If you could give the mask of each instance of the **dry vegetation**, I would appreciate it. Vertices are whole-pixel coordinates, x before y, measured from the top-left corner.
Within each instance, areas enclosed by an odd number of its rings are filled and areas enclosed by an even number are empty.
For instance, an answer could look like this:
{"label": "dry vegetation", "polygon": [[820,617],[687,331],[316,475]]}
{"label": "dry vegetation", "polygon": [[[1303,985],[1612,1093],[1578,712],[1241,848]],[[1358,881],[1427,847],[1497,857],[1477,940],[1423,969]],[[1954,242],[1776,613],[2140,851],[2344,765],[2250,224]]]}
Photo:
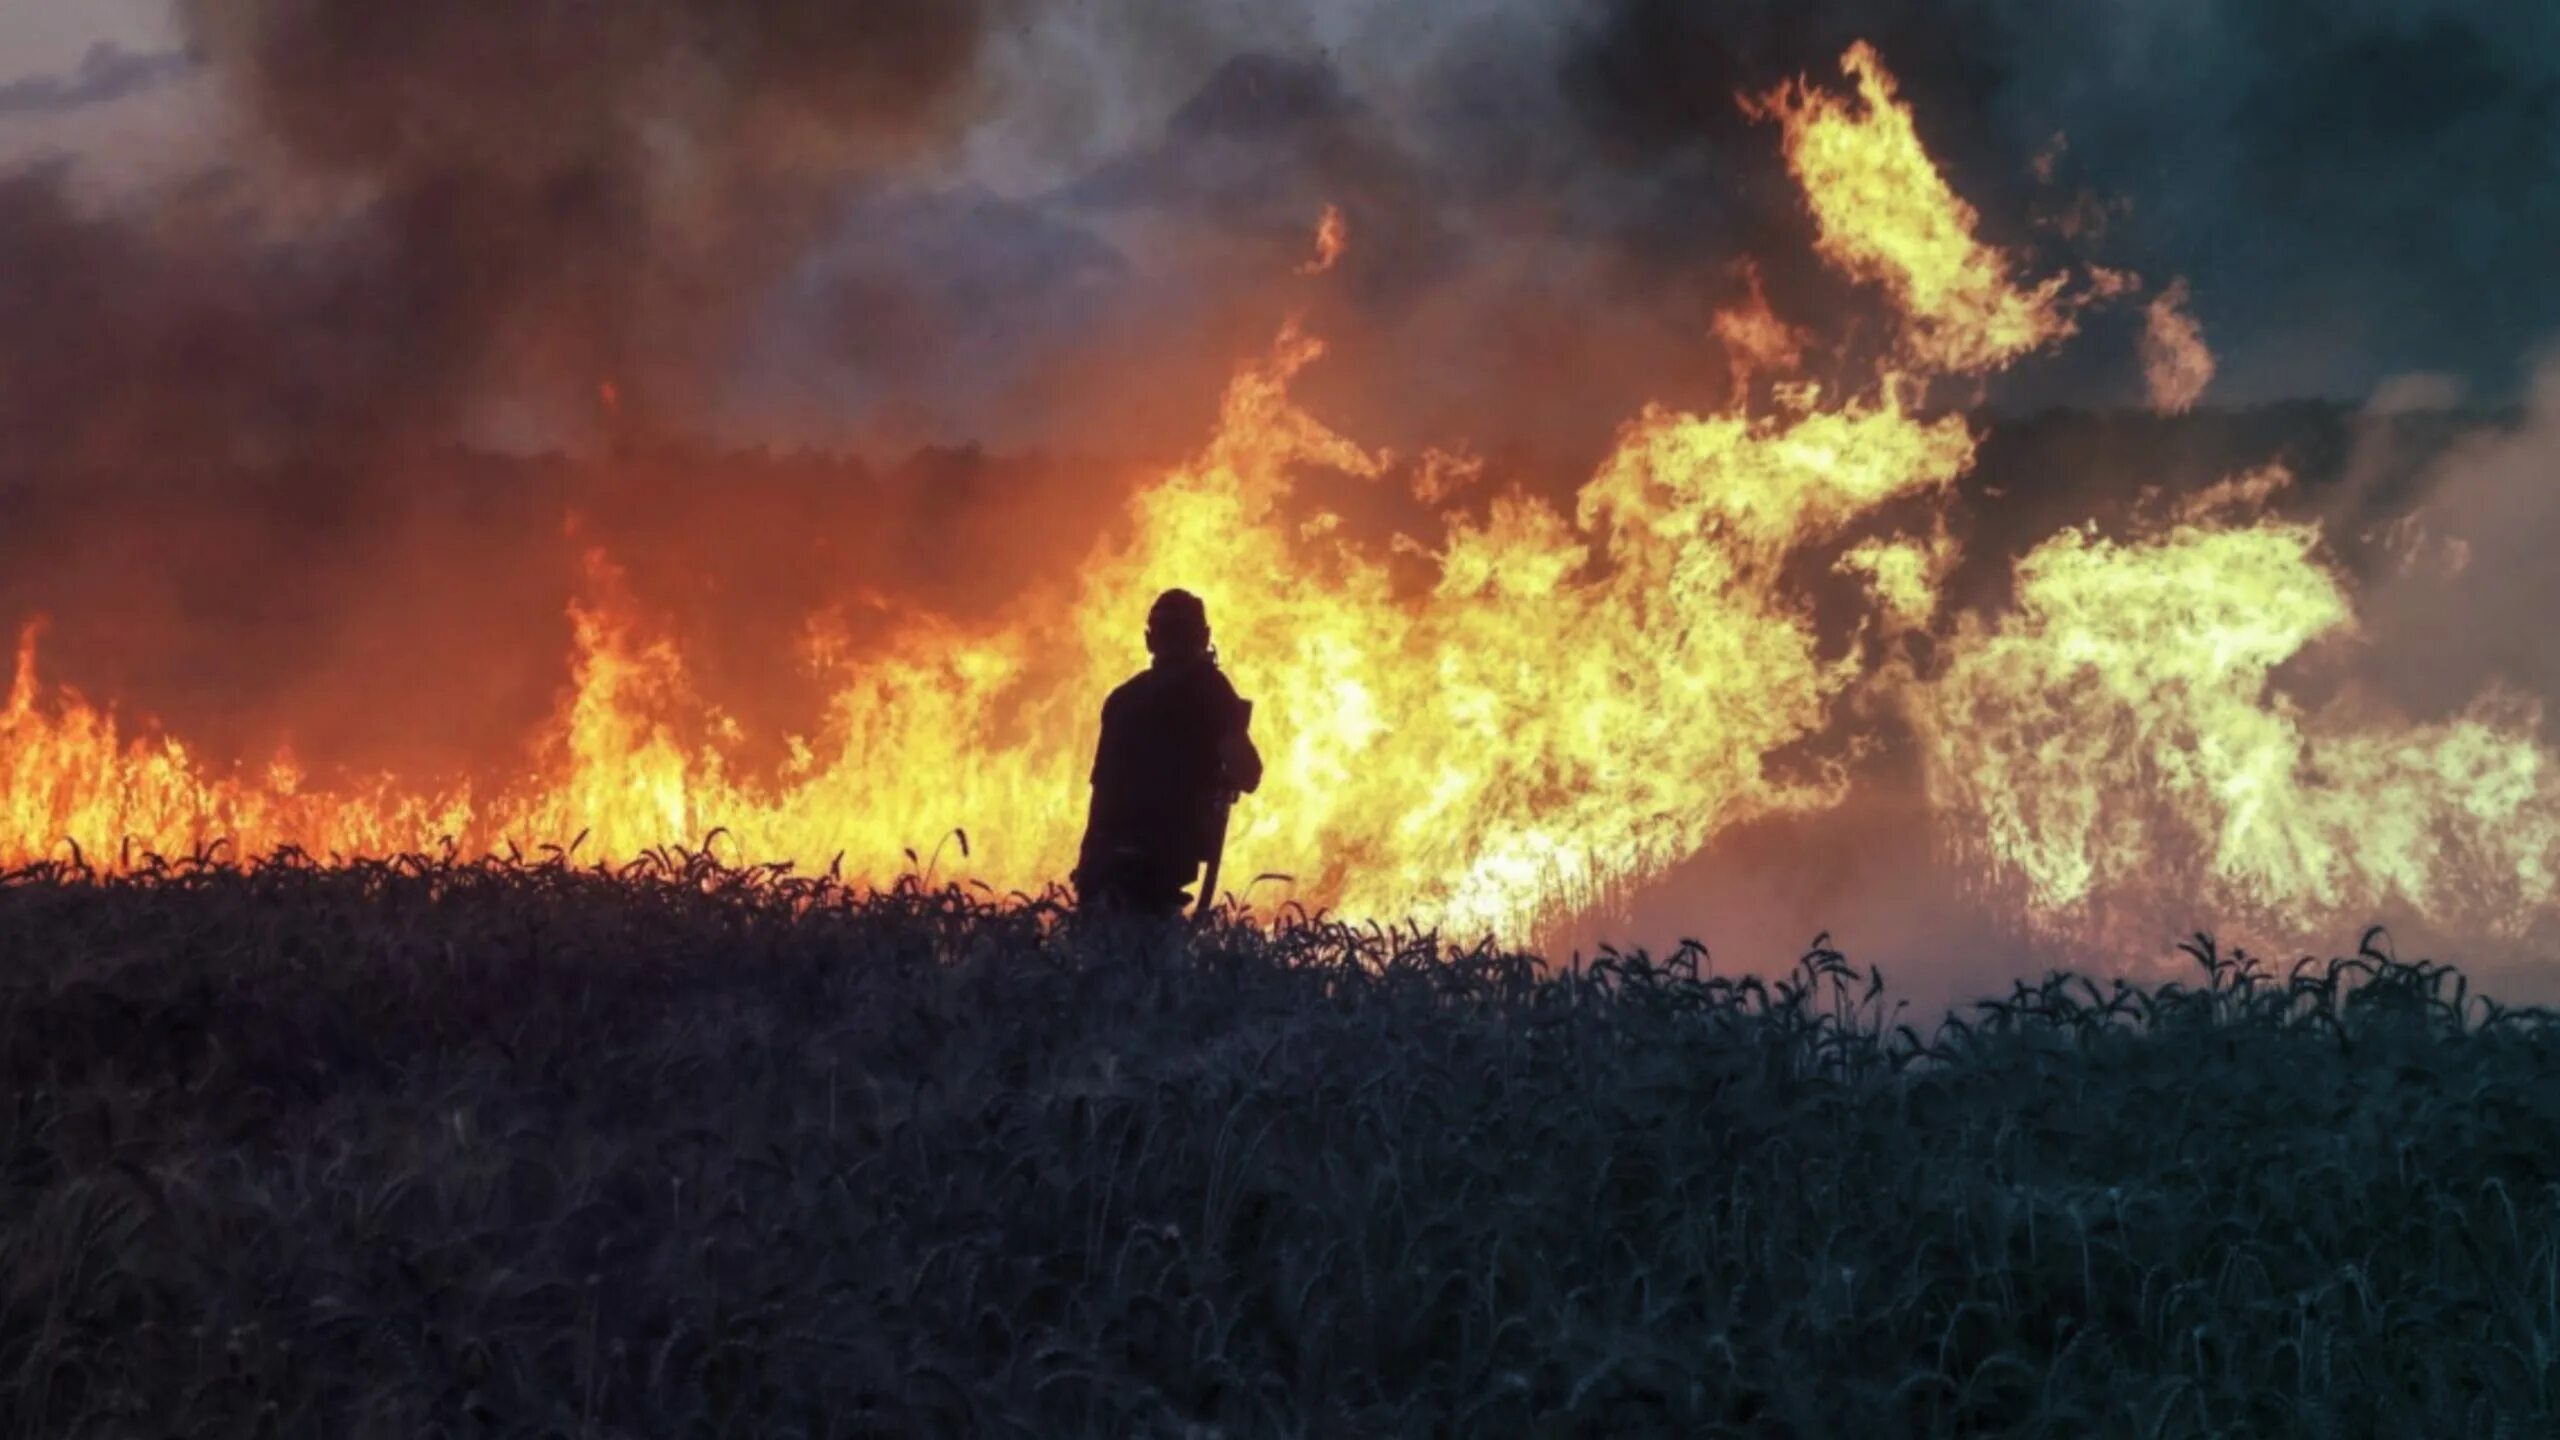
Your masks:
{"label": "dry vegetation", "polygon": [[252,1435],[2533,1435],[2560,1426],[2560,1100],[2552,1016],[2499,1010],[2444,969],[2363,954],[2274,976],[2199,944],[2200,983],[2139,992],[2058,977],[1921,1033],[1873,1004],[1871,979],[1819,949],[1780,984],[1714,977],[1700,952],[1616,957],[1549,979],[1524,958],[1301,919],[1180,938],[1072,926],[1050,905],[916,886],[876,897],[675,854],[615,876],[550,864],[181,865],[128,881],[46,869],[0,885],[0,1435]]}

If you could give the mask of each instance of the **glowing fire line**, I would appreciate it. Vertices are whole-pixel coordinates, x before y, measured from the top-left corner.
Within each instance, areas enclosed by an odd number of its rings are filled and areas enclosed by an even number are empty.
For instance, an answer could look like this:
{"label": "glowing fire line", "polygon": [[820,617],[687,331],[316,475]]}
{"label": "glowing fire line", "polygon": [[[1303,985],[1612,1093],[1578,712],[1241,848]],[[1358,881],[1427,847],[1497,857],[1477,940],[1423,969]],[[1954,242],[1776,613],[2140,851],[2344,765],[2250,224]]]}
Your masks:
{"label": "glowing fire line", "polygon": [[[2059,279],[2021,284],[1932,163],[1880,59],[1862,44],[1843,58],[1855,99],[1797,82],[1747,104],[1778,124],[1828,260],[1886,293],[1903,319],[1899,359],[1865,393],[1833,397],[1786,377],[1810,342],[1759,294],[1718,321],[1737,391],[1722,414],[1645,408],[1569,508],[1512,492],[1447,520],[1425,593],[1400,599],[1382,550],[1301,515],[1295,477],[1313,468],[1375,478],[1388,463],[1295,405],[1288,386],[1322,347],[1293,324],[1229,386],[1218,427],[1198,456],[1135,496],[1128,535],[1090,555],[1067,590],[1033,593],[992,624],[917,620],[881,655],[837,668],[824,719],[773,781],[739,779],[704,713],[673,645],[646,635],[607,558],[591,557],[568,694],[534,750],[536,779],[477,792],[413,795],[393,783],[317,791],[284,762],[258,775],[212,773],[175,739],[127,735],[110,712],[40,685],[31,628],[0,721],[0,864],[131,844],[175,856],[225,837],[243,854],[293,845],[321,855],[521,847],[583,834],[582,858],[612,861],[725,829],[736,854],[889,881],[914,847],[961,828],[975,841],[963,871],[998,888],[1040,889],[1072,863],[1097,700],[1131,665],[1135,625],[1155,591],[1177,583],[1205,593],[1239,688],[1253,698],[1274,784],[1237,814],[1230,873],[1287,872],[1307,905],[1519,934],[1610,889],[1642,883],[1742,822],[1837,805],[1850,783],[1837,767],[1781,776],[1770,758],[1836,723],[1849,699],[1895,701],[1921,743],[1930,801],[1955,842],[2041,925],[2082,932],[2156,899],[2304,921],[2391,903],[2506,930],[2552,906],[2560,806],[2535,715],[2493,697],[2452,723],[2395,726],[2300,710],[2270,687],[2272,668],[2353,616],[2311,528],[2264,518],[2265,485],[2217,492],[2239,515],[2188,514],[2150,538],[2110,542],[2067,531],[2021,563],[2015,614],[1955,619],[1931,667],[1824,655],[1787,563],[1899,502],[1945,496],[1974,459],[1964,418],[1915,408],[1926,378],[1994,369],[2071,332]],[[1868,598],[1868,632],[1888,642],[1939,624],[1939,587],[1957,557],[1941,513],[1922,512],[1915,534],[1868,534],[1837,557]],[[2187,402],[2211,368],[2178,290],[2152,322]],[[1464,489],[1476,467],[1435,455],[1415,484],[1426,501]],[[1341,255],[1339,214],[1328,210],[1318,260]]]}

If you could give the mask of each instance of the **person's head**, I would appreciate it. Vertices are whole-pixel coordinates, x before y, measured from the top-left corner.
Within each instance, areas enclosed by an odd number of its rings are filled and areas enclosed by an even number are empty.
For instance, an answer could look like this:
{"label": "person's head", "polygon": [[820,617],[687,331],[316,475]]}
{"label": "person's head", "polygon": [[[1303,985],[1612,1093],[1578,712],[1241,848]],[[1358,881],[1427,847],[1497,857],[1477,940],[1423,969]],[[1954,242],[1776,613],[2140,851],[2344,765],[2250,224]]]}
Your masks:
{"label": "person's head", "polygon": [[1209,654],[1210,630],[1203,602],[1195,595],[1179,588],[1162,592],[1153,604],[1148,615],[1146,642],[1151,654],[1162,659],[1184,659]]}

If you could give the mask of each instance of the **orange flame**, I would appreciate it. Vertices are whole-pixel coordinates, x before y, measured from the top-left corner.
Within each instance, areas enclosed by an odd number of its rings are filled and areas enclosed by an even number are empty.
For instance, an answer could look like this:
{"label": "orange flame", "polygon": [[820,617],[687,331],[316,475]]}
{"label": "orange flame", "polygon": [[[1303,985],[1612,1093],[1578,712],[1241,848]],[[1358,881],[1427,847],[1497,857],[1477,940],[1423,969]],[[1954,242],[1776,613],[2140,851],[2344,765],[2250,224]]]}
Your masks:
{"label": "orange flame", "polygon": [[1305,275],[1323,274],[1332,270],[1348,250],[1347,224],[1341,211],[1336,205],[1329,203],[1323,209],[1315,232],[1313,257],[1298,268],[1298,273]]}
{"label": "orange flame", "polygon": [[2188,291],[2185,279],[2178,279],[2145,307],[2146,326],[2141,348],[2146,384],[2153,409],[2163,414],[2180,414],[2192,409],[2214,377],[2216,365],[2197,322],[2187,311]]}
{"label": "orange flame", "polygon": [[1715,312],[1711,327],[1726,351],[1732,402],[1739,405],[1747,399],[1755,374],[1792,372],[1802,363],[1805,335],[1778,318],[1769,304],[1757,265],[1746,263],[1743,269],[1747,290],[1742,303]]}
{"label": "orange flame", "polygon": [[[803,651],[833,696],[778,778],[740,778],[735,728],[691,691],[677,649],[648,635],[610,562],[591,556],[568,692],[518,780],[435,795],[374,783],[315,790],[284,759],[260,773],[211,773],[176,739],[126,736],[112,713],[38,683],[35,627],[23,636],[0,730],[0,865],[59,853],[67,841],[112,864],[229,841],[246,854],[293,844],[324,855],[583,841],[581,859],[616,860],[725,828],[735,857],[784,860],[884,883],[945,834],[966,830],[964,873],[1000,888],[1038,889],[1073,861],[1099,697],[1129,669],[1152,595],[1176,584],[1204,593],[1229,670],[1250,698],[1273,781],[1236,814],[1229,873],[1283,872],[1304,904],[1516,935],[1661,872],[1740,823],[1834,805],[1850,783],[1839,765],[1782,769],[1775,756],[1895,700],[1917,736],[1941,837],[2048,931],[2086,935],[2211,904],[2237,915],[2326,922],[2391,903],[2508,934],[2553,906],[2560,875],[2560,786],[2531,708],[2492,694],[2455,720],[2413,725],[2339,705],[2309,712],[2275,688],[2276,668],[2319,641],[2353,633],[2352,606],[2312,527],[2262,517],[2283,478],[2270,469],[2206,491],[2122,542],[2067,530],[2020,563],[2014,614],[1954,620],[1925,672],[1906,652],[1882,665],[1820,645],[1798,562],[1828,543],[1870,607],[1860,626],[1891,641],[1934,625],[1957,549],[1938,501],[1973,463],[1975,438],[1960,415],[1918,412],[1919,380],[2000,366],[2069,332],[2058,279],[2020,288],[1927,157],[1872,50],[1846,56],[1858,103],[1797,83],[1768,98],[1834,264],[1882,284],[1901,309],[1900,364],[1838,399],[1797,378],[1712,415],[1645,407],[1568,508],[1508,492],[1446,515],[1442,540],[1376,546],[1296,504],[1301,472],[1381,476],[1389,461],[1310,416],[1289,389],[1323,347],[1292,325],[1235,377],[1202,451],[1133,497],[1126,532],[1091,553],[1071,584],[1033,592],[990,622],[913,621],[887,650],[856,663],[815,624]],[[1776,370],[1801,352],[1754,287],[1754,303],[1717,325],[1730,354]],[[1482,484],[1480,463],[1445,453],[1423,460],[1413,491],[1432,504]],[[1423,585],[1390,583],[1390,562],[1426,569]]]}
{"label": "orange flame", "polygon": [[1856,672],[1819,654],[1811,620],[1779,583],[1786,557],[1889,499],[1945,487],[1971,461],[1972,439],[1959,416],[1920,420],[1886,399],[1771,419],[1646,410],[1568,515],[1518,495],[1498,498],[1483,521],[1453,521],[1430,594],[1410,604],[1392,596],[1385,558],[1334,532],[1305,536],[1282,515],[1300,466],[1375,475],[1381,462],[1293,405],[1286,384],[1321,348],[1292,330],[1230,388],[1220,429],[1200,457],[1136,498],[1131,538],[1090,558],[1061,627],[1040,624],[1051,596],[983,633],[927,624],[890,655],[844,675],[825,726],[781,785],[763,789],[730,780],[716,748],[687,751],[668,721],[689,706],[673,648],[634,635],[600,563],[576,619],[576,686],[554,729],[546,783],[492,798],[280,797],[247,782],[199,777],[175,742],[121,743],[112,721],[71,697],[50,712],[36,702],[30,647],[0,740],[12,788],[8,846],[18,859],[67,834],[95,852],[120,835],[169,854],[227,835],[251,851],[286,843],[343,852],[431,846],[448,833],[470,848],[588,835],[591,857],[616,858],[725,827],[743,853],[822,865],[841,853],[853,875],[886,881],[908,847],[965,827],[979,874],[1000,885],[1036,887],[1072,862],[1095,698],[1130,665],[1131,636],[1153,593],[1178,582],[1204,589],[1238,684],[1257,700],[1273,773],[1289,780],[1240,814],[1230,849],[1240,867],[1295,874],[1300,898],[1362,912],[1513,931],[1661,870],[1735,822],[1833,801],[1840,782],[1772,779],[1764,757],[1816,731]]}

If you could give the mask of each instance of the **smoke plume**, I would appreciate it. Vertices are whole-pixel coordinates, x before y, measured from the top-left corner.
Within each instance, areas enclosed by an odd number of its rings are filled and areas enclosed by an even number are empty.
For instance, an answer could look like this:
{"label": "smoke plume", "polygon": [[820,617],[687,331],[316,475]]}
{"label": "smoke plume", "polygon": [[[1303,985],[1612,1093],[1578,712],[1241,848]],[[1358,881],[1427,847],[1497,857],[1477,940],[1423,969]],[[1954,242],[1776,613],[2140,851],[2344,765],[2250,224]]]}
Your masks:
{"label": "smoke plume", "polygon": [[[199,76],[245,118],[249,147],[233,164],[168,188],[95,200],[63,160],[0,177],[0,491],[14,520],[0,536],[0,613],[50,615],[61,674],[256,752],[281,734],[340,759],[430,758],[452,761],[540,711],[558,682],[563,605],[576,571],[562,515],[581,508],[639,547],[711,477],[640,467],[607,489],[592,472],[473,459],[456,446],[630,454],[701,432],[777,287],[856,193],[949,139],[977,106],[976,58],[1000,5],[948,0],[491,6],[455,0],[382,7],[350,0],[184,0],[175,13]],[[167,68],[93,60],[74,86],[12,86],[19,102],[87,103]],[[894,515],[901,504],[859,467],[838,493]],[[741,483],[786,498],[809,483],[763,468]],[[848,328],[878,327],[886,304],[845,313]]]}

